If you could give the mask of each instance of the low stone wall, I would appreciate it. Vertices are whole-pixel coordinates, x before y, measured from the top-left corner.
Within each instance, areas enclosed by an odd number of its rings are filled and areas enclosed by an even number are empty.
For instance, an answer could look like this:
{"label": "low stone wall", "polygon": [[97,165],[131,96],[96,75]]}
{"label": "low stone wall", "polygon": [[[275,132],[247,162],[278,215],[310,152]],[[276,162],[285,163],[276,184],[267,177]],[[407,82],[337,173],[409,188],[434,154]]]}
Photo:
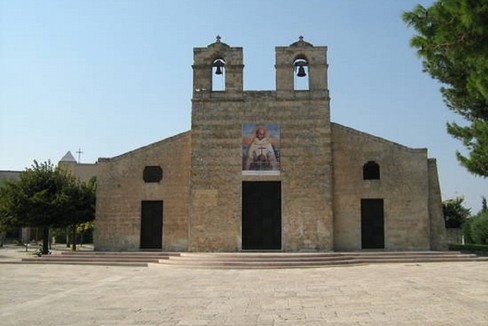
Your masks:
{"label": "low stone wall", "polygon": [[446,228],[446,237],[447,243],[451,243],[458,244],[462,243],[462,229],[460,228]]}

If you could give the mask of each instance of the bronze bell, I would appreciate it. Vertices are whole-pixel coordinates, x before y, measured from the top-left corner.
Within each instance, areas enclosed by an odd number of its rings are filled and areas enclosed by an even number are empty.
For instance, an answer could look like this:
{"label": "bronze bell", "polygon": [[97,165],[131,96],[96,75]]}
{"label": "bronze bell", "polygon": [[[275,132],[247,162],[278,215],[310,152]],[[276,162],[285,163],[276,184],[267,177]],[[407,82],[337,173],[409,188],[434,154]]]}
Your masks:
{"label": "bronze bell", "polygon": [[300,77],[305,77],[306,75],[306,73],[303,65],[300,65],[298,69],[298,71],[297,76]]}
{"label": "bronze bell", "polygon": [[222,70],[221,65],[217,65],[216,68],[215,74],[217,75],[221,75],[223,74]]}

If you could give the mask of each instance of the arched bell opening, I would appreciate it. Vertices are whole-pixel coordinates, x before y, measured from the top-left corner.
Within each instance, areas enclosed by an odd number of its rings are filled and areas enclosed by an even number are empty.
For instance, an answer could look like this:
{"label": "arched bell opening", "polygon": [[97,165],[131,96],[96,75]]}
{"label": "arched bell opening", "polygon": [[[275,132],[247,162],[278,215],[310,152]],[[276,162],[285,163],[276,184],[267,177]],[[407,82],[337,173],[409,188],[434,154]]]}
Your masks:
{"label": "arched bell opening", "polygon": [[216,58],[212,63],[212,90],[215,91],[225,91],[225,61],[221,58]]}
{"label": "arched bell opening", "polygon": [[293,64],[294,70],[294,90],[309,90],[309,67],[307,59],[303,56],[299,56],[294,60]]}

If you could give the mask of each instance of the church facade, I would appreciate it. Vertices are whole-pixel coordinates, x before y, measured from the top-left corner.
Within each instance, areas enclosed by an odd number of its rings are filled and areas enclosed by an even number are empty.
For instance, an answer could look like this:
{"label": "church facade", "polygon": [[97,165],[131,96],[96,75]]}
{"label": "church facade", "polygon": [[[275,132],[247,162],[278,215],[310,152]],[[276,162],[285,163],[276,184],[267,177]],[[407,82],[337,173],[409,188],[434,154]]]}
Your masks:
{"label": "church facade", "polygon": [[[170,251],[261,251],[270,250],[292,252],[302,251],[399,250],[444,250],[445,232],[436,162],[428,158],[426,149],[413,149],[334,123],[330,122],[330,100],[327,82],[327,48],[310,44],[302,39],[286,47],[276,47],[276,91],[243,91],[243,48],[229,46],[218,39],[207,47],[194,48],[192,114],[191,130],[113,158],[100,158],[97,165],[98,173],[96,225],[94,237],[96,250],[125,250],[158,249]],[[306,81],[306,89],[296,89],[298,77]],[[224,87],[216,90],[215,79],[220,78]]]}

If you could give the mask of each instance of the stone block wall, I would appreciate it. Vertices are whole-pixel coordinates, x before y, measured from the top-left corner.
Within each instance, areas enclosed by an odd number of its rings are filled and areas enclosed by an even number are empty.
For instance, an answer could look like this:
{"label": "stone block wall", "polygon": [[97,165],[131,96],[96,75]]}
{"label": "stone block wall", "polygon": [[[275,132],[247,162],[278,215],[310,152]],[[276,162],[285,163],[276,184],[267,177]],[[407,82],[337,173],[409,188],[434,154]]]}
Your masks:
{"label": "stone block wall", "polygon": [[[385,250],[428,250],[430,246],[429,187],[429,176],[427,154],[427,149],[413,149],[336,124],[332,124],[333,151],[334,199],[334,234],[336,250],[361,250],[361,199],[384,199],[384,209]],[[380,180],[363,180],[363,165],[369,161],[373,161],[380,165]]]}
{"label": "stone block wall", "polygon": [[[241,213],[242,209],[241,190],[243,181],[282,181],[282,250],[287,251],[310,250],[331,250],[333,245],[330,132],[328,97],[315,98],[312,92],[292,92],[285,98],[277,98],[276,92],[269,91],[257,92],[247,91],[242,93],[241,98],[227,98],[225,92],[212,92],[194,97],[192,115],[192,144],[190,222],[190,251],[239,251],[241,247]],[[242,174],[242,123],[272,123],[281,125],[281,171],[279,176],[248,176]]]}
{"label": "stone block wall", "polygon": [[428,159],[429,173],[429,212],[431,227],[430,240],[431,250],[448,250],[448,245],[449,241],[447,235],[447,228],[446,230],[442,203],[442,199],[438,175],[436,160],[434,159]]}
{"label": "stone block wall", "polygon": [[[243,91],[243,50],[239,47],[229,47],[218,36],[216,42],[204,48],[194,48],[192,115],[191,131],[110,159],[100,159],[98,165],[97,218],[94,238],[97,250],[138,250],[140,246],[141,220],[141,200],[163,200],[163,250],[194,251],[242,251],[242,182],[272,181],[281,183],[281,251],[361,250],[361,199],[383,199],[384,208],[385,250],[423,250],[442,248],[445,239],[440,206],[440,192],[435,161],[427,159],[427,149],[413,149],[330,122],[330,101],[328,89],[326,47],[316,47],[300,38],[289,47],[276,47],[276,91]],[[245,124],[275,124],[280,126],[280,173],[243,173],[243,128]],[[155,165],[162,166],[164,179],[158,183],[145,183],[142,178],[144,167]],[[298,62],[307,63],[308,90],[297,90],[295,83]],[[223,62],[224,91],[213,90],[213,68],[217,59]],[[380,180],[363,180],[363,164],[373,161],[380,165]]]}
{"label": "stone block wall", "polygon": [[[99,160],[99,175],[97,189],[97,212],[94,239],[96,250],[136,250],[140,249],[141,201],[146,200],[163,200],[163,250],[185,251],[188,247],[188,217],[190,154],[190,131],[113,158]],[[146,166],[160,166],[163,171],[163,179],[157,183],[145,183],[143,179],[143,171]]]}

